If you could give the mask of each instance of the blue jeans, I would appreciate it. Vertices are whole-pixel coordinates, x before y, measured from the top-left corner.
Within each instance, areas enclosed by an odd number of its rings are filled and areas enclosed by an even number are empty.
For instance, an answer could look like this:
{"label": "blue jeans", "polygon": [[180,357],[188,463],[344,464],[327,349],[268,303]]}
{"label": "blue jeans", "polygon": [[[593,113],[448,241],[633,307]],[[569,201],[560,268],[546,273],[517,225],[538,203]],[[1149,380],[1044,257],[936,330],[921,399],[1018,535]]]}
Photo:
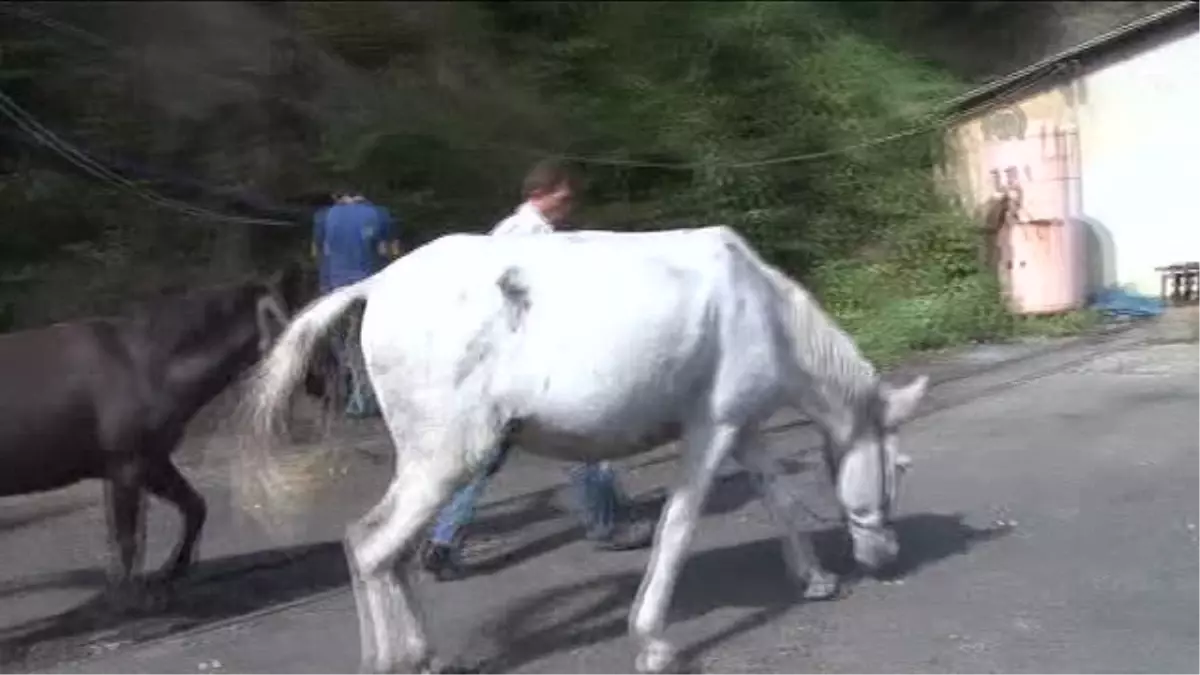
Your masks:
{"label": "blue jeans", "polygon": [[379,415],[379,408],[371,385],[366,370],[360,342],[361,314],[357,312],[342,319],[335,334],[334,347],[336,354],[336,361],[339,365],[339,377],[348,384],[348,395],[346,414],[351,417],[370,417]]}
{"label": "blue jeans", "polygon": [[[587,535],[589,539],[604,540],[611,536],[615,528],[622,499],[613,471],[607,463],[588,463],[575,468],[569,473]],[[473,520],[476,505],[492,475],[499,470],[507,456],[507,452],[496,452],[482,472],[468,484],[459,490],[438,515],[431,538],[432,543],[454,547],[460,542],[459,532]]]}

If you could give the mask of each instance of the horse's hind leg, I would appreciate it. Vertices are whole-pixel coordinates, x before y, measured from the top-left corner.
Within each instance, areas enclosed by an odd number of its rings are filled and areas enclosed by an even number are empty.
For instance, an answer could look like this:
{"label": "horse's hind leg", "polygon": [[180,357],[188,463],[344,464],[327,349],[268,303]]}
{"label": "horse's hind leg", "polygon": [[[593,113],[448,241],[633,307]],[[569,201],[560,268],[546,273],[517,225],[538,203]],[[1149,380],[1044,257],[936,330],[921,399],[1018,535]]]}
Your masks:
{"label": "horse's hind leg", "polygon": [[346,545],[360,623],[363,669],[369,672],[390,672],[393,668],[420,669],[428,667],[432,656],[425,633],[424,622],[411,586],[410,572],[407,562],[420,531],[449,497],[466,470],[461,462],[439,462],[422,458],[418,463],[408,463],[403,450],[397,458],[401,465],[383,500],[347,532]]}
{"label": "horse's hind leg", "polygon": [[758,487],[763,504],[780,533],[786,562],[792,573],[803,585],[805,598],[811,600],[822,600],[832,598],[837,594],[839,581],[837,575],[824,569],[816,555],[811,537],[797,521],[795,506],[778,480],[778,473],[761,443],[761,438],[754,434],[738,445],[734,457],[751,475]]}
{"label": "horse's hind leg", "polygon": [[158,497],[173,504],[179,511],[183,519],[183,530],[180,540],[166,569],[168,580],[175,580],[183,576],[194,562],[196,545],[207,517],[207,508],[203,498],[166,456],[147,463],[145,470],[145,485],[148,491]]}

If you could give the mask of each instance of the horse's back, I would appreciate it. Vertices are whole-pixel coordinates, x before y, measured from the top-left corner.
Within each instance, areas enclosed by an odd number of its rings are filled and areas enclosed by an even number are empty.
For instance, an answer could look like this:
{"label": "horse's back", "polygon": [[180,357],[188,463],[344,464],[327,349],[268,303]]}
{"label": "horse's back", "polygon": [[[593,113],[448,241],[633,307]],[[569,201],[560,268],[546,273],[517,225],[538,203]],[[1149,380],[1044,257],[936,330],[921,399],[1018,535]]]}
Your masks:
{"label": "horse's back", "polygon": [[[96,445],[97,416],[96,401],[102,395],[119,396],[121,383],[110,378],[111,348],[105,343],[116,338],[110,323],[103,321],[85,321],[8,334],[0,337],[0,409],[0,496],[52,489],[70,484],[98,471],[101,458]],[[112,388],[106,392],[96,390],[101,386]]]}
{"label": "horse's back", "polygon": [[708,227],[698,229],[627,233],[603,231],[573,231],[550,234],[497,236],[464,234],[446,235],[397,260],[379,276],[404,278],[403,285],[426,284],[417,301],[443,302],[429,294],[461,295],[465,290],[493,284],[509,269],[520,271],[521,279],[536,287],[539,297],[561,290],[561,295],[602,294],[607,297],[631,289],[645,295],[646,282],[656,282],[665,277],[693,282],[711,279],[728,271],[730,256],[746,245],[735,232],[725,227]]}
{"label": "horse's back", "polygon": [[0,393],[3,397],[6,411],[23,403],[40,403],[43,396],[57,399],[59,392],[77,386],[81,381],[90,380],[101,360],[109,356],[111,351],[107,343],[115,342],[115,329],[108,321],[97,320],[80,322],[57,324],[42,328],[7,334],[0,337],[0,371],[5,374],[0,380]]}
{"label": "horse's back", "polygon": [[[755,294],[763,289],[739,281],[738,239],[723,228],[642,233],[575,232],[552,235],[500,237],[448,236],[393,264],[370,294],[364,325],[363,345],[370,362],[382,354],[401,354],[419,368],[413,376],[447,381],[450,372],[462,373],[461,360],[466,354],[492,354],[484,379],[487,393],[516,416],[533,418],[545,430],[544,437],[556,435],[573,441],[606,433],[624,435],[626,439],[604,438],[605,444],[635,444],[673,429],[707,397],[719,372],[729,321],[744,323],[762,305],[738,296],[741,288]],[[501,278],[520,298],[518,307],[507,307]],[[394,324],[385,330],[374,324],[385,321]]]}
{"label": "horse's back", "polygon": [[[463,235],[446,236],[399,260],[382,273],[369,298],[365,323],[377,322],[385,315],[397,325],[390,339],[415,340],[449,354],[478,339],[477,330],[519,304],[518,311],[500,330],[497,339],[520,333],[520,351],[538,355],[543,362],[564,366],[582,359],[619,364],[635,353],[659,360],[688,347],[722,278],[723,268],[712,260],[713,240],[695,231],[634,234],[589,232],[549,235],[495,237]],[[423,335],[422,325],[437,333],[435,338]]]}

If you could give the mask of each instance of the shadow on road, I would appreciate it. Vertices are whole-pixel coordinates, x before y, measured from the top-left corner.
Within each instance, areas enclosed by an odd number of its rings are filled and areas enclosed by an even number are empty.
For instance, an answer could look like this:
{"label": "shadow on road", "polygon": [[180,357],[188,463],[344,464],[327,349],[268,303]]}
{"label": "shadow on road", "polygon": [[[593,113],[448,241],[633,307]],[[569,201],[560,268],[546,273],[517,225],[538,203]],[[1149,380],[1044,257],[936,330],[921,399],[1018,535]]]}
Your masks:
{"label": "shadow on road", "polygon": [[[527,529],[536,524],[567,517],[572,520],[572,527],[557,530],[516,547],[469,562],[467,573],[472,576],[487,575],[540,556],[576,541],[583,536],[583,529],[571,514],[558,505],[556,495],[561,488],[549,488],[524,495],[518,500],[507,500],[489,506],[486,512],[471,524],[469,533],[483,533],[490,537],[499,537]],[[757,489],[747,472],[739,471],[716,478],[705,505],[705,516],[719,516],[737,511],[758,497]],[[658,488],[640,496],[632,506],[638,518],[657,521],[669,495],[666,489]],[[780,462],[780,470],[786,474],[793,474],[813,468],[813,463],[789,459]],[[497,507],[505,507],[498,513]]]}
{"label": "shadow on road", "polygon": [[[348,574],[341,542],[329,542],[203,561],[196,566],[193,576],[177,585],[170,601],[163,606],[142,608],[119,613],[112,611],[101,591],[80,605],[65,612],[0,631],[0,669],[10,671],[15,667],[29,668],[41,663],[86,656],[96,642],[116,645],[141,642],[300,600],[348,584]],[[40,578],[7,583],[4,595],[68,586],[95,586],[102,589],[105,580],[102,569],[79,569]],[[153,578],[148,580],[151,595],[163,598],[161,582]]]}
{"label": "shadow on road", "polygon": [[0,514],[0,534],[29,527],[43,525],[50,521],[70,515],[88,508],[92,505],[92,500],[74,500],[28,510]]}
{"label": "shadow on road", "polygon": [[[626,636],[629,612],[642,576],[631,572],[604,576],[550,588],[511,605],[504,614],[481,629],[488,654],[481,657],[489,672],[508,672],[547,656]],[[800,590],[784,565],[780,541],[772,538],[704,551],[690,557],[682,569],[670,611],[672,621],[685,621],[724,607],[750,608],[754,611],[721,631],[683,649],[680,655],[684,662],[692,662],[714,646],[773,621],[801,602]],[[1006,535],[1006,530],[978,530],[964,523],[959,515],[921,514],[900,519],[896,525],[903,552],[891,577],[906,576],[949,557],[966,553],[975,545]],[[845,583],[852,586],[860,576],[854,573],[843,529],[816,532],[819,555],[826,567],[845,574]]]}
{"label": "shadow on road", "polygon": [[[253,553],[199,562],[190,578],[178,585],[168,605],[114,614],[100,593],[71,610],[0,631],[0,670],[26,669],[95,653],[98,645],[106,649],[149,640],[291,604],[348,585],[348,576],[342,544],[337,541]],[[639,574],[631,571],[550,588],[516,602],[485,633],[497,656],[486,658],[491,670],[510,670],[550,654],[623,636],[627,629],[627,613],[641,579]],[[671,614],[684,619],[703,615],[718,607],[747,607],[754,611],[714,635],[688,647],[682,655],[691,660],[724,641],[754,629],[787,612],[800,601],[799,591],[785,568],[778,540],[771,538],[699,553],[690,557],[681,574]],[[582,534],[572,517],[556,506],[552,489],[529,495],[508,512],[481,519],[477,527],[493,535],[511,535],[525,541],[511,552],[494,555],[474,566],[479,574],[524,562],[570,543]],[[901,518],[896,525],[902,547],[893,576],[904,576],[949,557],[966,553],[976,544],[1005,535],[1006,530],[976,530],[963,523],[961,516],[921,514]],[[41,590],[80,586],[101,589],[105,581],[102,569],[85,568],[0,583],[0,601]],[[735,473],[719,478],[706,504],[705,515],[720,515],[739,510],[759,494],[745,473]],[[839,526],[814,533],[824,566],[842,574],[849,587],[857,580],[844,529]],[[515,536],[520,528],[566,516],[571,524],[539,539]],[[665,501],[666,490],[655,490],[640,499],[641,517],[656,518]],[[792,466],[783,469],[794,473],[806,467]],[[149,587],[161,586],[152,578]]]}
{"label": "shadow on road", "polygon": [[[480,509],[480,516],[474,521],[482,529],[495,532],[502,532],[522,528],[539,519],[546,520],[564,512],[553,505],[554,494],[565,488],[561,485],[516,495],[490,503]],[[824,468],[824,463],[815,453],[815,449],[807,449],[809,456],[800,458],[789,457],[776,460],[779,471],[785,475],[792,475],[807,471]],[[648,468],[678,460],[678,456],[671,454],[652,458],[635,465],[639,469]],[[744,472],[739,471],[718,478],[714,484],[714,490],[731,479],[745,480]],[[665,490],[659,489],[652,492],[652,499],[664,500]],[[540,511],[539,506],[550,508],[546,511]],[[531,514],[535,520],[528,520]],[[498,514],[489,515],[498,510]]]}
{"label": "shadow on road", "polygon": [[888,578],[899,578],[911,575],[923,567],[954,556],[967,554],[974,546],[1007,536],[1013,531],[1009,525],[985,528],[975,528],[963,522],[963,515],[915,514],[896,521],[896,531],[901,544],[899,557]]}
{"label": "shadow on road", "polygon": [[[97,594],[66,612],[0,630],[0,664],[4,669],[85,655],[95,643],[121,644],[142,642],[296,601],[348,584],[348,576],[341,542],[331,542],[200,561],[191,577],[178,585],[168,605],[118,613],[111,611],[102,593],[106,578],[101,568],[82,568],[0,582],[0,599],[71,587],[97,588]],[[491,555],[471,566],[473,574],[488,574],[533,559],[577,540],[583,534],[572,516],[557,505],[556,488],[534,492],[497,514],[494,509],[476,522],[473,529],[497,537],[511,536],[520,543],[512,550]],[[706,505],[706,515],[717,515],[735,511],[757,496],[753,484],[743,472],[719,478]],[[655,490],[642,497],[636,505],[640,517],[656,519],[665,501],[665,490]],[[519,534],[538,523],[565,518],[570,524],[536,540]],[[161,586],[154,578],[148,579],[154,595],[162,597]],[[784,467],[785,472],[803,470],[799,464]]]}

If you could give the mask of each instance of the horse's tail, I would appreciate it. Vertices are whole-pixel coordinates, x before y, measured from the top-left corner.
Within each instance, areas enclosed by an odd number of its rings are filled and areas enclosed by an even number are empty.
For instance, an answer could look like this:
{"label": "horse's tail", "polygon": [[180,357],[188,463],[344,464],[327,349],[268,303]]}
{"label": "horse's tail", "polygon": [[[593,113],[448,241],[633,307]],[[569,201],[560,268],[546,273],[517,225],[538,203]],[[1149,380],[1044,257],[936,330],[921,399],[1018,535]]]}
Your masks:
{"label": "horse's tail", "polygon": [[291,395],[305,371],[316,343],[353,303],[366,297],[372,281],[372,277],[354,284],[339,288],[313,302],[293,319],[256,371],[251,396],[252,418],[256,434],[267,435],[280,431],[279,425],[286,420],[282,414]]}
{"label": "horse's tail", "polygon": [[259,518],[265,517],[269,532],[275,533],[285,526],[277,517],[306,505],[318,487],[319,478],[328,479],[327,457],[312,449],[296,456],[286,465],[280,464],[271,450],[285,430],[292,394],[305,372],[316,343],[351,305],[368,295],[374,276],[354,284],[339,288],[316,300],[295,316],[254,373],[246,404],[251,429],[250,446],[241,452],[242,466],[235,468],[234,478],[243,507]]}

